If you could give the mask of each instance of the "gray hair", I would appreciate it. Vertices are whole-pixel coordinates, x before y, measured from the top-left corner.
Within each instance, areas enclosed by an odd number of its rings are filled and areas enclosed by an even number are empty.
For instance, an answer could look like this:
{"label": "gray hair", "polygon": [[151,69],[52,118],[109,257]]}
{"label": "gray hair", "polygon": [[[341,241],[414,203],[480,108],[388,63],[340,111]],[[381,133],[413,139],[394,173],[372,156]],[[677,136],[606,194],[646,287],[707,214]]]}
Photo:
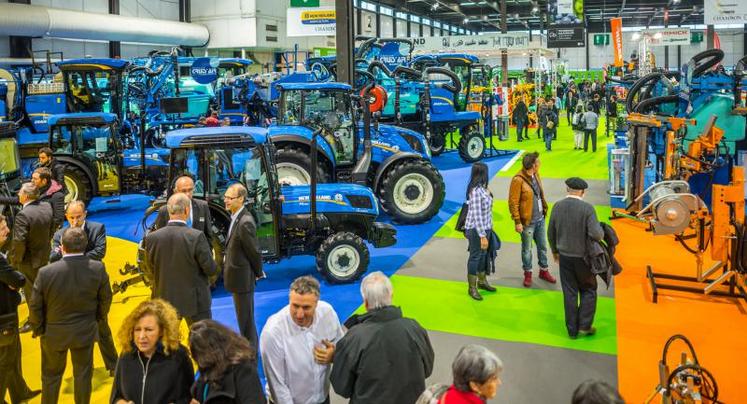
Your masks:
{"label": "gray hair", "polygon": [[430,386],[420,395],[415,404],[438,404],[441,399],[448,389],[449,385],[438,383]]}
{"label": "gray hair", "polygon": [[72,209],[76,207],[82,209],[85,213],[86,209],[86,206],[84,202],[79,200],[73,200],[68,203],[68,204],[65,211],[68,212]]}
{"label": "gray hair", "polygon": [[320,285],[317,279],[311,276],[307,275],[295,279],[290,286],[290,291],[302,295],[313,294],[319,297],[320,295]]}
{"label": "gray hair", "polygon": [[20,193],[25,195],[28,199],[32,200],[36,200],[40,197],[38,188],[34,184],[30,182],[23,183],[20,189]]}
{"label": "gray hair", "polygon": [[167,204],[167,208],[169,215],[177,215],[186,214],[187,210],[191,203],[190,199],[184,194],[178,193],[172,195],[168,200]]}
{"label": "gray hair", "polygon": [[392,305],[392,300],[393,288],[390,280],[382,271],[376,271],[366,276],[361,283],[361,293],[363,298],[367,304],[367,309],[372,310]]}
{"label": "gray hair", "polygon": [[453,383],[456,388],[461,391],[470,391],[470,382],[482,384],[486,382],[493,377],[497,377],[504,367],[501,361],[491,350],[479,345],[471,344],[461,348],[452,364]]}
{"label": "gray hair", "polygon": [[228,187],[230,188],[227,189],[236,189],[237,193],[237,197],[241,198],[246,199],[248,195],[248,192],[246,188],[243,184],[239,183],[235,183]]}

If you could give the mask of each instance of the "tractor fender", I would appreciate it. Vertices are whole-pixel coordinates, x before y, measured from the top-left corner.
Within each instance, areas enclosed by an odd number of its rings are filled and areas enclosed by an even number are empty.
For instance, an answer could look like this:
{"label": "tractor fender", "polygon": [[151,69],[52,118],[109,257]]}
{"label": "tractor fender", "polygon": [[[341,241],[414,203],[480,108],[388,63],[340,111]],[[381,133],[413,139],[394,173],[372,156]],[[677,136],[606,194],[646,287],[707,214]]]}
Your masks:
{"label": "tractor fender", "polygon": [[[278,135],[272,135],[269,137],[273,144],[284,143],[297,143],[305,145],[310,149],[311,145],[311,139],[301,135],[291,134],[282,134]],[[320,154],[323,157],[331,163],[331,168],[334,169],[335,163],[334,154],[330,146],[324,138],[320,137],[317,140],[317,150]]]}
{"label": "tractor fender", "polygon": [[375,192],[378,192],[381,179],[389,167],[398,162],[411,159],[422,160],[422,156],[416,153],[406,152],[402,152],[391,155],[378,166],[374,181],[372,185]]}
{"label": "tractor fender", "polygon": [[74,166],[82,170],[89,179],[92,187],[92,196],[98,194],[98,178],[89,167],[84,164],[80,161],[68,156],[55,156],[55,158],[58,162]]}

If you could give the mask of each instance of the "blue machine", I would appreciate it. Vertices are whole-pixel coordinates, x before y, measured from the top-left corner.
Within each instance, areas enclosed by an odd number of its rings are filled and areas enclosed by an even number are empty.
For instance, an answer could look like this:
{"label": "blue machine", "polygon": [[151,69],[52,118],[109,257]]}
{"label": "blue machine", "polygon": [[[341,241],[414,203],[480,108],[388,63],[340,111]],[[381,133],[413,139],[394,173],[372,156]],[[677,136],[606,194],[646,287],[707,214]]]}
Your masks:
{"label": "blue machine", "polygon": [[393,226],[375,221],[379,212],[373,192],[368,187],[352,184],[317,184],[289,186],[281,183],[276,172],[274,144],[268,142],[267,129],[253,127],[186,128],[169,132],[166,136],[166,144],[171,150],[171,166],[169,181],[174,181],[178,175],[191,175],[196,180],[195,197],[207,200],[219,239],[225,240],[231,215],[223,208],[222,196],[231,184],[239,182],[247,187],[249,197],[245,208],[255,217],[260,249],[264,259],[271,262],[295,255],[316,255],[317,270],[331,283],[351,282],[357,279],[366,271],[369,261],[369,250],[364,240],[378,248],[394,245],[396,232]]}
{"label": "blue machine", "polygon": [[[316,150],[318,154],[317,175],[321,182],[357,182],[369,185],[375,192],[384,210],[396,220],[405,223],[420,223],[428,220],[436,214],[442,205],[445,194],[443,179],[430,161],[430,152],[425,138],[417,132],[405,128],[386,125],[371,124],[368,98],[357,99],[352,96],[350,85],[326,81],[326,83],[292,83],[279,85],[280,95],[278,122],[269,128],[269,137],[277,148],[276,160],[281,183],[296,184],[310,184],[312,161],[312,144],[316,143]],[[320,130],[320,135],[315,139],[315,132]]]}

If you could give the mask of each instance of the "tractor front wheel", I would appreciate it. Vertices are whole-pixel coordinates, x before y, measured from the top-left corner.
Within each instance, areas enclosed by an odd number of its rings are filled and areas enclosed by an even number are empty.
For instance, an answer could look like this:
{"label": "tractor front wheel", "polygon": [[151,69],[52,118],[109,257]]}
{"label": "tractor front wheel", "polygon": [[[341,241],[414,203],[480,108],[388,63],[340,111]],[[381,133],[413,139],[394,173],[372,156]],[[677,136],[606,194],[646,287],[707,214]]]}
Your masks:
{"label": "tractor front wheel", "polygon": [[470,163],[478,161],[483,158],[485,147],[485,140],[481,133],[477,131],[469,131],[461,136],[458,148],[459,154],[463,161]]}
{"label": "tractor front wheel", "polygon": [[329,282],[335,284],[353,282],[362,276],[367,270],[370,256],[368,248],[362,238],[353,233],[347,232],[339,232],[330,236],[321,243],[316,256],[316,262],[317,268],[323,277]]}
{"label": "tractor front wheel", "polygon": [[381,183],[378,187],[378,194],[383,208],[395,221],[405,224],[414,224],[426,222],[436,215],[443,203],[445,196],[445,186],[442,176],[428,160],[411,159],[396,163],[386,172]]}
{"label": "tractor front wheel", "polygon": [[67,193],[64,200],[66,204],[74,200],[78,200],[83,201],[87,206],[92,197],[93,189],[91,181],[83,170],[73,165],[66,165],[64,167],[64,180]]}

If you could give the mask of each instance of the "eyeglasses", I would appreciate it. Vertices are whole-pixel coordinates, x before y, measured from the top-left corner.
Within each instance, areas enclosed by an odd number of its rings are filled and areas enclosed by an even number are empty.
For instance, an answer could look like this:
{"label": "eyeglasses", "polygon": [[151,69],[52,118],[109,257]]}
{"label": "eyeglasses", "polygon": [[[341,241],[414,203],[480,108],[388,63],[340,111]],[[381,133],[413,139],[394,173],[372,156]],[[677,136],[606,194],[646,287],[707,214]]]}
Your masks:
{"label": "eyeglasses", "polygon": [[234,200],[239,198],[239,196],[231,197],[233,196],[224,195],[223,198],[225,200]]}

